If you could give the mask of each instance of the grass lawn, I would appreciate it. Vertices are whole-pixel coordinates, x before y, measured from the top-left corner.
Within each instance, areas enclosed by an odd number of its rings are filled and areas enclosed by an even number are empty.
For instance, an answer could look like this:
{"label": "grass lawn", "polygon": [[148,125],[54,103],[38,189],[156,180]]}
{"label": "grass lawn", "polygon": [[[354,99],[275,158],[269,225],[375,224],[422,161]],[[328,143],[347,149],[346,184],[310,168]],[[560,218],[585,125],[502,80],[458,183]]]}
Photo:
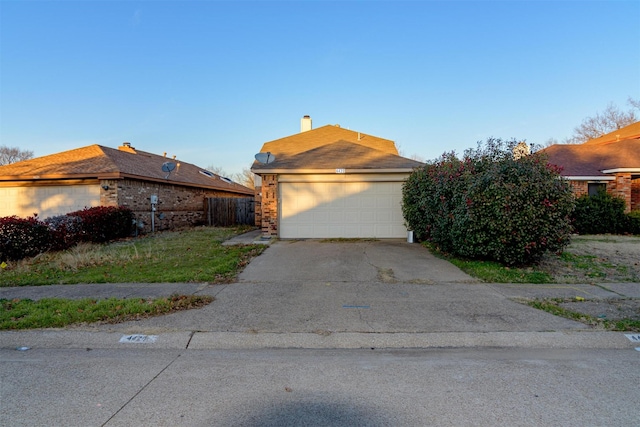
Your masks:
{"label": "grass lawn", "polygon": [[108,244],[82,244],[65,251],[46,253],[32,258],[10,263],[0,270],[0,287],[35,285],[92,283],[147,283],[170,282],[228,282],[254,257],[260,254],[264,249],[263,245],[221,246],[222,242],[233,236],[251,230],[247,227],[231,227],[225,228],[200,227],[181,231],[157,233]]}
{"label": "grass lawn", "polygon": [[473,277],[489,283],[532,283],[536,284],[545,283],[553,283],[554,281],[551,275],[535,267],[527,267],[523,268],[507,267],[499,263],[491,261],[482,261],[457,258],[441,252],[428,242],[422,242],[423,246],[427,247],[433,254],[452,263],[466,273]]}
{"label": "grass lawn", "polygon": [[114,323],[160,315],[176,311],[202,307],[213,301],[213,297],[209,296],[175,296],[147,300],[138,298],[124,299],[111,298],[102,300],[90,299],[73,300],[54,298],[47,298],[36,301],[16,299],[12,300],[0,299],[0,330],[16,330],[20,329],[62,327],[72,324],[96,322]]}

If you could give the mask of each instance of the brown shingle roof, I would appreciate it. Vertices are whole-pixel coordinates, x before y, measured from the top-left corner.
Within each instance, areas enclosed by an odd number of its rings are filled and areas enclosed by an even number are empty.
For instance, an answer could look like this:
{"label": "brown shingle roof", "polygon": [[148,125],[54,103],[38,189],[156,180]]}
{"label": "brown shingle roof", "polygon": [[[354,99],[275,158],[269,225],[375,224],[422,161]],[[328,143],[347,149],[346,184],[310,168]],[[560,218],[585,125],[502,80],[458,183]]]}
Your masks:
{"label": "brown shingle roof", "polygon": [[548,156],[550,163],[563,167],[562,176],[604,176],[601,171],[605,170],[625,168],[640,170],[640,121],[633,124],[582,144],[553,145],[543,150]]}
{"label": "brown shingle roof", "polygon": [[338,168],[349,169],[410,169],[421,166],[422,163],[351,142],[341,140],[294,155],[277,157],[274,162],[264,166],[268,169],[334,169]]}
{"label": "brown shingle roof", "polygon": [[589,140],[584,144],[594,144],[614,142],[630,139],[640,139],[640,122],[637,122],[622,128],[611,132],[600,137]]}
{"label": "brown shingle roof", "polygon": [[260,152],[269,152],[275,156],[275,162],[267,164],[253,163],[252,170],[258,173],[267,170],[286,169],[293,170],[334,169],[338,168],[353,169],[411,169],[423,164],[413,160],[400,157],[393,141],[357,132],[331,125],[327,125],[322,127],[265,143]]}
{"label": "brown shingle roof", "polygon": [[[190,163],[182,162],[139,150],[131,149],[115,149],[98,145],[89,146],[11,164],[0,167],[0,181],[34,180],[53,179],[78,179],[89,178],[108,179],[129,178],[165,182],[252,195],[254,191],[236,183],[228,183],[216,175],[210,176],[202,174],[203,169]],[[166,178],[167,173],[162,170],[163,162],[171,161],[180,165]]]}

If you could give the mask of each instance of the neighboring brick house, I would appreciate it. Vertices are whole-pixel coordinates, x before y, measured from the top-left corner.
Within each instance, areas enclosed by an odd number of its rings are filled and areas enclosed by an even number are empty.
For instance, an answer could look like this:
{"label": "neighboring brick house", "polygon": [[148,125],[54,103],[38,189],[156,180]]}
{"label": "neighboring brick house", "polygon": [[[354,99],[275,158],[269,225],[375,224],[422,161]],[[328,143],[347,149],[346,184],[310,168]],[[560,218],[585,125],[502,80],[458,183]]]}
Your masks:
{"label": "neighboring brick house", "polygon": [[269,154],[269,162],[255,162],[251,169],[256,175],[256,211],[257,223],[262,225],[263,235],[288,238],[406,238],[407,232],[401,208],[403,183],[412,171],[423,164],[400,156],[393,141],[342,128],[337,125],[328,125],[312,130],[310,117],[306,116],[301,120],[301,133],[265,143],[260,152]]}
{"label": "neighboring brick house", "polygon": [[627,211],[640,209],[640,121],[582,144],[559,144],[553,145],[543,150],[549,157],[550,163],[563,167],[561,174],[570,181],[575,195],[579,196],[587,194],[592,195],[602,189],[625,200]]}
{"label": "neighboring brick house", "polygon": [[[205,197],[253,197],[253,190],[232,182],[197,166],[167,157],[137,150],[126,142],[117,149],[94,145],[6,165],[0,167],[0,217],[15,215],[23,217],[31,216],[36,212],[41,219],[95,206],[126,206],[133,210],[137,218],[150,230],[151,222],[151,196],[157,196],[154,224],[156,230],[201,224],[206,222]],[[176,167],[170,172],[163,170],[163,164],[169,162]]]}

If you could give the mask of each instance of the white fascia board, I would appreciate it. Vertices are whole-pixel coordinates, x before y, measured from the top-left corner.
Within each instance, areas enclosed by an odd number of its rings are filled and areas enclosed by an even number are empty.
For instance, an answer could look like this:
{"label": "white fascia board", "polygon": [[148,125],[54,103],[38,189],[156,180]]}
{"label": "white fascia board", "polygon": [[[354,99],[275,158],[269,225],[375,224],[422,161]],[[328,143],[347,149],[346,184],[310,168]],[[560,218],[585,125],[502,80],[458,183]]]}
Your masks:
{"label": "white fascia board", "polygon": [[399,173],[411,173],[415,169],[409,168],[385,169],[342,169],[338,168],[338,169],[264,169],[252,171],[255,173],[261,175],[266,174],[352,174],[356,173],[361,174]]}
{"label": "white fascia board", "polygon": [[577,181],[610,181],[615,180],[615,177],[611,176],[563,176],[561,177],[568,180]]}
{"label": "white fascia board", "polygon": [[602,172],[607,174],[616,173],[640,173],[640,168],[615,168],[617,169],[613,169],[603,170]]}

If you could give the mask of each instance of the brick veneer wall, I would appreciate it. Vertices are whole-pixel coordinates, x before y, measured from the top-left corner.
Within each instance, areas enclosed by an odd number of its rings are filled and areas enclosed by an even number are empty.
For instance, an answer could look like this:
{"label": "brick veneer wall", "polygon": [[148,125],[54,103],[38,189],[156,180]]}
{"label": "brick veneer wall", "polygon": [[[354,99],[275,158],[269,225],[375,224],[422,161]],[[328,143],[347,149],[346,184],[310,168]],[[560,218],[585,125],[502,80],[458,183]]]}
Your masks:
{"label": "brick veneer wall", "polygon": [[634,176],[631,181],[631,210],[640,210],[640,176]]}
{"label": "brick veneer wall", "polygon": [[108,206],[127,206],[134,212],[136,219],[144,225],[143,232],[151,231],[151,206],[150,199],[151,195],[158,195],[158,201],[155,213],[155,230],[164,230],[206,224],[205,199],[209,197],[249,197],[249,195],[184,186],[128,179],[121,180],[101,180],[101,205]]}
{"label": "brick veneer wall", "polygon": [[[622,198],[625,200],[626,212],[640,209],[640,177],[634,177],[630,174],[617,174],[615,181],[608,181],[606,185],[606,191],[611,194]],[[570,181],[573,193],[577,197],[588,195],[588,181]]]}
{"label": "brick veneer wall", "polygon": [[631,174],[627,173],[616,173],[614,181],[610,181],[607,185],[607,191],[616,196],[623,198],[625,201],[625,212],[629,212],[631,209]]}
{"label": "brick veneer wall", "polygon": [[262,233],[266,236],[278,236],[278,182],[277,175],[271,174],[267,175],[262,175],[262,182],[261,191],[262,195],[261,206],[262,213],[261,224]]}
{"label": "brick veneer wall", "polygon": [[588,195],[588,182],[586,181],[569,181],[574,195],[576,198],[580,197],[584,195]]}

